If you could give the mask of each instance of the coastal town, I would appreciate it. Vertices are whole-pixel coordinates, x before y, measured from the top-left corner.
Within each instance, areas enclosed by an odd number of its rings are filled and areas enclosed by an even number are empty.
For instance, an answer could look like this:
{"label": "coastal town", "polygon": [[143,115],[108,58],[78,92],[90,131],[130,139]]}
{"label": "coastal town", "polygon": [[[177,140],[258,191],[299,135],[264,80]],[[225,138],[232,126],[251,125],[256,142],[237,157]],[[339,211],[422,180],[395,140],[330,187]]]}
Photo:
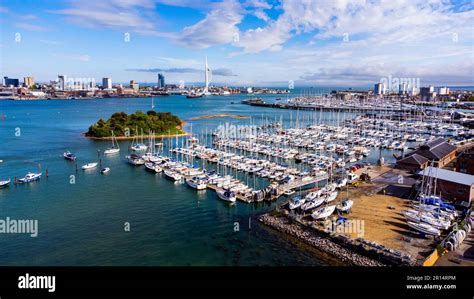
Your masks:
{"label": "coastal town", "polygon": [[3,83],[0,87],[0,100],[42,100],[65,99],[89,99],[112,98],[149,97],[177,95],[183,95],[191,97],[199,97],[205,94],[210,95],[228,96],[234,94],[285,94],[290,93],[288,89],[259,88],[245,87],[209,86],[209,82],[206,83],[205,87],[185,86],[184,82],[176,84],[166,84],[164,75],[160,73],[157,76],[157,84],[141,84],[134,80],[130,80],[129,84],[113,84],[111,78],[104,77],[100,83],[96,83],[95,78],[72,78],[65,75],[58,75],[58,79],[45,83],[35,83],[34,77],[29,76],[23,78],[23,83],[17,78],[13,78],[3,77]]}

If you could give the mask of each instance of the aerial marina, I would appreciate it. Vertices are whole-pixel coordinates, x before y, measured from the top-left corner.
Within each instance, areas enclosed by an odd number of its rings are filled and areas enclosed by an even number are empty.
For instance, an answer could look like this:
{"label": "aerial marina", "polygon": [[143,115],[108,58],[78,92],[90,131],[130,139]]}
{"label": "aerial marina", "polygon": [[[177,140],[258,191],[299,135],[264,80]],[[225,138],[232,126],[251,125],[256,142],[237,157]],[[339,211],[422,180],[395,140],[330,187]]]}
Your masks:
{"label": "aerial marina", "polygon": [[[91,141],[91,149],[100,146],[88,153],[66,150],[53,156],[56,164],[60,155],[76,177],[80,168],[87,177],[99,172],[107,181],[124,170],[121,165],[130,165],[135,177],[154,175],[163,180],[163,184],[177,186],[196,192],[186,197],[206,196],[229,206],[253,205],[257,208],[263,203],[271,208],[267,211],[247,214],[264,224],[347,264],[360,265],[421,265],[430,258],[429,252],[440,246],[452,250],[459,245],[472,224],[452,205],[443,200],[435,189],[435,180],[429,176],[419,176],[419,188],[413,172],[399,169],[396,163],[426,144],[444,142],[453,147],[469,147],[473,139],[472,130],[458,123],[452,123],[450,119],[422,113],[412,114],[383,113],[385,114],[332,112],[302,111],[285,116],[278,114],[235,119],[238,123],[236,128],[205,117],[197,117],[185,127],[186,136],[174,135],[162,140],[152,129],[145,135],[144,130],[130,123],[133,135],[124,140],[116,137],[122,134],[112,127],[105,127],[111,137],[104,141]],[[12,192],[19,192],[17,184],[43,184],[41,168],[46,170],[45,183],[52,183],[51,172],[57,172],[48,166],[49,162],[37,170],[29,166],[27,176],[16,179],[21,174],[13,173],[14,179],[2,176],[1,186],[4,190],[13,187]],[[405,178],[417,191],[387,195],[387,186],[394,183],[399,185],[400,176]],[[375,215],[384,214],[382,219],[364,214],[364,209],[371,209],[366,201],[366,197],[381,197],[387,206],[377,204]],[[365,221],[366,237],[362,238],[353,231],[344,231],[347,224],[359,220]],[[378,221],[384,221],[384,232],[368,229]],[[462,222],[465,227],[464,236],[457,236],[454,228]],[[199,122],[207,119],[211,120],[215,126],[199,126]],[[374,250],[384,258],[374,259]],[[394,228],[404,225],[404,232]],[[115,113],[115,118],[127,116]],[[134,184],[132,177],[126,184]],[[339,233],[327,231],[331,227]],[[389,209],[390,213],[385,215],[384,209]],[[136,173],[141,168],[144,174]]]}
{"label": "aerial marina", "polygon": [[22,1],[4,0],[0,7],[0,298],[46,296],[106,297],[116,293],[120,296],[139,297],[143,292],[174,297],[245,296],[273,297],[288,293],[292,297],[339,296],[368,298],[436,296],[453,299],[472,292],[474,264],[474,75],[473,44],[474,7],[469,0],[333,0],[184,0]]}

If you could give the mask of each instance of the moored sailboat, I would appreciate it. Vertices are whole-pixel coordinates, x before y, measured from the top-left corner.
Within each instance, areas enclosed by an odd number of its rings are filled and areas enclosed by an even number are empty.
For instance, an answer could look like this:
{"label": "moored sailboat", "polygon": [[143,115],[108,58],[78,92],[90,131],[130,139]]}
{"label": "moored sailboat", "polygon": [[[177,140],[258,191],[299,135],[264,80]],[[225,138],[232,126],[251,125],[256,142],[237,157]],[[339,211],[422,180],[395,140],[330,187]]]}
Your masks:
{"label": "moored sailboat", "polygon": [[118,153],[120,152],[120,148],[113,131],[111,131],[112,137],[112,147],[105,150],[104,153],[105,155],[109,155]]}

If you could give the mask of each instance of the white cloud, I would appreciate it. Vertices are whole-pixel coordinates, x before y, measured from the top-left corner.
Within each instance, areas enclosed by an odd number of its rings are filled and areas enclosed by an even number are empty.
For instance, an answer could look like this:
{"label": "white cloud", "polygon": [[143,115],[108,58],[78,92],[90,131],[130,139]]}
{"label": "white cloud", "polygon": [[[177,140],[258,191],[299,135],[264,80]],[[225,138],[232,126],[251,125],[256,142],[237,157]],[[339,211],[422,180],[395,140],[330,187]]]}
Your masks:
{"label": "white cloud", "polygon": [[105,27],[111,29],[124,29],[145,34],[152,34],[159,35],[160,33],[155,30],[155,23],[157,16],[153,11],[156,2],[152,0],[102,0],[100,1],[72,1],[70,7],[65,9],[57,10],[51,12],[66,16],[69,21],[78,25],[86,27]]}
{"label": "white cloud", "polygon": [[203,49],[215,45],[220,44],[231,43],[234,39],[234,34],[239,32],[236,25],[240,23],[243,18],[242,13],[242,6],[237,2],[232,0],[230,1],[215,3],[204,19],[193,25],[186,27],[179,33],[174,38],[177,43],[187,47]]}
{"label": "white cloud", "polygon": [[29,31],[46,31],[49,29],[43,26],[26,23],[15,23],[15,26],[18,28],[23,29]]}

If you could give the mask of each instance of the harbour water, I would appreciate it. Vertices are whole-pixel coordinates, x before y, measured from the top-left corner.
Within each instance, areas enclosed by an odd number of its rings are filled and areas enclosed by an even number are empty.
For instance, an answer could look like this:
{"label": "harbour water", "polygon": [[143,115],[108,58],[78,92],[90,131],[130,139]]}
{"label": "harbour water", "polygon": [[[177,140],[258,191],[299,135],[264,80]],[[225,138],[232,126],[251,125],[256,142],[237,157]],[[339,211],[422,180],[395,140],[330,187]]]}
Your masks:
{"label": "harbour water", "polygon": [[[97,150],[103,150],[110,146],[110,142],[89,140],[80,134],[100,118],[108,119],[115,111],[131,112],[151,110],[151,98],[124,99],[25,101],[0,101],[0,114],[3,120],[0,124],[0,179],[22,177],[29,171],[42,170],[43,176],[40,182],[23,185],[13,185],[0,191],[0,219],[36,219],[39,224],[39,237],[33,238],[25,234],[0,234],[0,265],[320,265],[325,263],[322,259],[275,234],[257,222],[255,216],[272,209],[277,203],[243,204],[229,205],[217,199],[215,193],[209,190],[197,192],[183,184],[175,184],[163,178],[161,174],[152,174],[141,168],[130,167],[124,160],[130,141],[120,142],[121,151],[119,155],[108,157],[101,156],[102,166],[111,168],[110,174],[102,175],[97,170],[83,171],[79,166],[97,160]],[[171,112],[187,122],[185,129],[199,136],[205,133],[210,135],[217,125],[227,122],[237,125],[282,120],[284,125],[299,119],[308,121],[317,118],[325,122],[335,122],[336,114],[327,112],[301,112],[253,107],[240,104],[245,95],[215,96],[192,100],[179,96],[159,97],[154,99],[155,110]],[[252,119],[212,118],[190,121],[191,118],[222,113],[248,116]],[[73,163],[63,159],[62,155],[67,149],[77,155],[78,172]],[[341,119],[352,114],[342,113],[336,117]],[[130,231],[125,230],[126,223],[130,223]],[[376,160],[378,153],[371,159]]]}
{"label": "harbour water", "polygon": [[[103,165],[113,169],[106,177],[96,171],[83,172],[80,165],[97,160],[97,150],[109,147],[109,142],[92,141],[81,136],[89,126],[100,118],[106,119],[116,111],[134,112],[138,110],[147,111],[152,104],[149,99],[116,99],[53,101],[0,101],[0,110],[3,120],[0,125],[0,178],[22,177],[26,172],[41,169],[43,176],[40,182],[14,186],[0,190],[0,219],[38,219],[39,233],[37,238],[24,234],[0,234],[0,265],[313,265],[324,264],[319,259],[268,231],[250,217],[270,209],[271,205],[256,205],[238,204],[231,206],[216,199],[215,193],[209,190],[198,193],[184,185],[176,185],[159,175],[148,174],[143,168],[133,168],[125,163],[124,158],[129,142],[120,142],[122,150],[118,156],[101,158]],[[275,117],[269,112],[237,104],[244,96],[212,97],[192,101],[181,96],[155,98],[156,111],[171,111],[184,120],[199,116],[223,113],[249,115],[260,118],[262,114]],[[236,123],[248,121],[236,119],[203,119],[188,123],[186,129],[197,133],[225,121]],[[62,159],[62,154],[66,149],[78,155],[79,170],[76,174],[75,165]],[[130,231],[125,231],[126,222],[130,223]],[[240,231],[234,231],[238,223]],[[45,177],[46,168],[49,176]]]}

